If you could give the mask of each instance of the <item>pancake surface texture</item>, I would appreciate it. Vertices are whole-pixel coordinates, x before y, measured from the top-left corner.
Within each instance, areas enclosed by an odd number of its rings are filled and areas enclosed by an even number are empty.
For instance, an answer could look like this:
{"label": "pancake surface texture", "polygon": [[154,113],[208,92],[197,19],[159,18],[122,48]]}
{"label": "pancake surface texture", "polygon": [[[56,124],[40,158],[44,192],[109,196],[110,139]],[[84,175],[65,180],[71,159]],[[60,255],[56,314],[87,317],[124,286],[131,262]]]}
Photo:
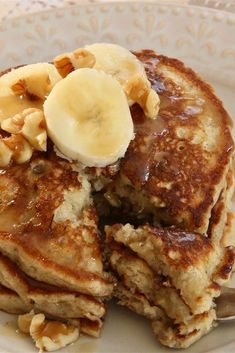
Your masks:
{"label": "pancake surface texture", "polygon": [[180,61],[156,55],[153,51],[143,51],[136,54],[145,66],[149,79],[160,96],[160,110],[156,120],[146,119],[138,105],[132,107],[132,114],[135,125],[135,138],[131,143],[120,168],[120,180],[115,180],[115,184],[110,186],[111,192],[121,198],[125,198],[134,205],[137,214],[153,213],[157,219],[161,220],[170,225],[178,225],[186,229],[196,231],[202,234],[207,232],[211,210],[219,196],[221,189],[224,184],[234,146],[231,134],[231,121],[222,104],[215,96],[211,87],[205,83],[191,70],[185,67]]}

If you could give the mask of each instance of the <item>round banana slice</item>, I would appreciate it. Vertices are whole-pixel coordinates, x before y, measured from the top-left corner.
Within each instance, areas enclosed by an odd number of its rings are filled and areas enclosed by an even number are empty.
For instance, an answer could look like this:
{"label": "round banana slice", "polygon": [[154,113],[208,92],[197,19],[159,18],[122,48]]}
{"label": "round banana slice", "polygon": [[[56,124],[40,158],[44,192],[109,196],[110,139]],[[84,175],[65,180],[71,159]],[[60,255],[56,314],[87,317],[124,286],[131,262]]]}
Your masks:
{"label": "round banana slice", "polygon": [[56,146],[64,155],[80,162],[87,166],[103,167],[113,163],[124,155],[131,140],[134,136],[132,120],[127,100],[122,88],[118,81],[111,76],[103,72],[88,68],[82,68],[71,73],[57,84],[50,93],[44,104],[44,112],[47,125],[48,134]]}
{"label": "round banana slice", "polygon": [[62,78],[54,66],[54,65],[47,63],[38,63],[20,67],[16,69],[13,69],[9,72],[0,77],[0,87],[4,88],[4,96],[7,92],[10,94],[14,94],[20,96],[26,94],[30,96],[39,98],[40,99],[44,99],[49,93],[54,85]]}
{"label": "round banana slice", "polygon": [[103,43],[96,43],[94,44],[85,46],[85,49],[90,52],[95,56],[95,62],[93,68],[98,70],[102,70],[107,73],[115,77],[121,84],[125,84],[128,80],[132,79],[136,75],[140,76],[144,78],[148,81],[143,64],[133,55],[130,51],[123,47],[115,44]]}
{"label": "round banana slice", "polygon": [[85,46],[86,50],[94,55],[95,59],[93,69],[101,70],[114,76],[121,84],[127,96],[129,104],[138,103],[142,108],[146,116],[150,118],[156,118],[158,113],[160,102],[158,95],[151,87],[151,85],[147,77],[143,64],[128,50],[116,44],[100,43],[97,43]]}

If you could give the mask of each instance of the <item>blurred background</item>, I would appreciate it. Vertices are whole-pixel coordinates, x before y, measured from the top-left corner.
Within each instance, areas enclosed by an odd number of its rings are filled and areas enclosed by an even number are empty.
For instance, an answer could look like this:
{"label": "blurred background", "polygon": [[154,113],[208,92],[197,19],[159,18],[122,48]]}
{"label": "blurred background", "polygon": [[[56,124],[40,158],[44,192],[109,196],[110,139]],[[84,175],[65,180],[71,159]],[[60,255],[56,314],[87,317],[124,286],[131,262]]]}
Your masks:
{"label": "blurred background", "polygon": [[[23,14],[36,12],[53,8],[57,8],[67,6],[73,6],[79,4],[83,4],[99,2],[107,2],[106,0],[0,0],[0,20],[19,16]],[[233,11],[235,12],[235,0],[159,0],[142,0],[142,2],[154,2],[187,4],[198,5],[200,6],[211,7],[218,9]],[[108,2],[113,2],[117,0],[109,0]],[[121,2],[126,2],[126,0],[118,0]],[[133,2],[137,0],[128,0]]]}

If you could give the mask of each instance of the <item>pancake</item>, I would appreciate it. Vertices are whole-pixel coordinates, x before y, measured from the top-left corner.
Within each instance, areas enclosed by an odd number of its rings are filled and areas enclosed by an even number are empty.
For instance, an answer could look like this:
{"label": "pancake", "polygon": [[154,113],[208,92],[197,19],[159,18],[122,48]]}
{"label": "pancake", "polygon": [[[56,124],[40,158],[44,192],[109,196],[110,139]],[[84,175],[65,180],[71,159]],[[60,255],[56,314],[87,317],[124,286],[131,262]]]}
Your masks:
{"label": "pancake", "polygon": [[160,99],[160,110],[156,120],[146,119],[141,109],[136,104],[132,108],[132,115],[135,127],[135,138],[130,144],[124,159],[121,161],[120,172],[107,189],[108,200],[118,199],[122,209],[127,204],[131,204],[133,213],[137,217],[142,218],[149,214],[153,215],[155,220],[168,225],[175,225],[188,230],[198,232],[202,234],[207,232],[211,211],[217,200],[223,188],[234,148],[234,144],[231,134],[231,121],[221,102],[215,95],[212,88],[198,77],[192,70],[185,67],[182,62],[162,56],[148,50],[144,50],[136,53],[137,58],[141,60],[145,66],[148,77],[152,83],[152,87],[158,92]]}
{"label": "pancake", "polygon": [[118,299],[118,303],[151,320],[154,333],[160,342],[167,346],[177,348],[186,348],[212,329],[215,324],[216,315],[214,299],[220,295],[220,283],[229,278],[234,261],[234,250],[230,247],[225,247],[222,252],[209,237],[203,237],[197,233],[191,233],[174,228],[154,228],[146,225],[135,229],[129,224],[110,226],[106,228],[108,253],[110,266],[117,278],[118,283],[114,293]]}
{"label": "pancake", "polygon": [[[26,314],[32,310],[32,305],[26,305],[25,301],[20,298],[17,293],[5,287],[0,285],[0,309],[10,314],[14,314],[19,315]],[[83,318],[77,319],[73,319],[57,317],[49,314],[45,313],[46,318],[52,320],[61,321],[68,325],[72,325],[79,328],[80,332],[96,338],[100,336],[102,325],[102,320],[96,320],[92,321],[88,319]],[[38,311],[34,309],[34,312],[37,313]]]}
{"label": "pancake", "polygon": [[26,313],[30,311],[31,307],[31,306],[26,304],[17,294],[17,293],[1,285],[0,286],[0,310],[2,310],[10,314],[16,314],[18,315]]}
{"label": "pancake", "polygon": [[[144,64],[149,78],[160,97],[160,110],[156,121],[146,119],[141,109],[136,105],[132,107],[132,115],[135,126],[135,138],[130,144],[124,159],[121,161],[119,173],[111,177],[104,196],[112,206],[113,214],[123,213],[122,223],[106,227],[107,253],[111,270],[117,279],[117,285],[113,294],[118,298],[118,303],[151,320],[154,334],[163,345],[176,348],[186,348],[214,328],[216,316],[214,299],[220,295],[221,286],[229,282],[234,261],[234,249],[233,214],[231,210],[231,200],[234,189],[234,175],[232,164],[234,145],[231,133],[231,121],[222,104],[215,95],[212,88],[204,82],[192,71],[177,60],[157,55],[151,51],[145,50],[135,54]],[[128,224],[130,219],[133,225]]]}
{"label": "pancake", "polygon": [[105,315],[106,311],[105,305],[98,298],[96,299],[91,296],[86,295],[75,292],[67,291],[57,287],[33,280],[27,276],[17,268],[17,266],[8,259],[2,255],[0,255],[0,284],[16,292],[25,304],[32,309],[38,312],[42,312],[54,317],[70,319],[75,318],[86,318],[94,321],[100,319]]}
{"label": "pancake", "polygon": [[234,237],[235,231],[235,216],[233,212],[229,212],[227,216],[227,219],[225,227],[225,231],[223,236],[222,241],[223,246],[231,246],[235,247],[235,235]]}
{"label": "pancake", "polygon": [[214,299],[220,295],[221,285],[225,285],[229,281],[234,263],[234,239],[233,226],[234,215],[231,210],[231,200],[234,188],[234,179],[231,167],[227,173],[224,186],[211,212],[207,233],[203,235],[172,227],[166,228],[158,228],[147,225],[135,228],[129,224],[124,225],[118,224],[106,228],[107,251],[110,267],[117,279],[117,285],[114,292],[119,304],[127,307],[138,314],[146,317],[151,321],[153,331],[159,341],[164,345],[176,348],[186,348],[198,340],[215,326],[216,313]]}

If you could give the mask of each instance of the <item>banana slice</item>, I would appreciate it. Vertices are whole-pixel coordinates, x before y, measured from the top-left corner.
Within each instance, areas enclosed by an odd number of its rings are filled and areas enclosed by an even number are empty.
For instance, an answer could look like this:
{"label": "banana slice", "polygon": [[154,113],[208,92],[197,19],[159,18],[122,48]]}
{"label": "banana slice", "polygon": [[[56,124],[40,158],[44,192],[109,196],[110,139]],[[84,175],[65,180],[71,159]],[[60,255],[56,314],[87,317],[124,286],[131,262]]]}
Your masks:
{"label": "banana slice", "polygon": [[133,55],[130,51],[123,47],[115,44],[103,43],[96,43],[94,44],[85,46],[85,49],[93,54],[95,58],[95,62],[93,68],[98,70],[102,70],[107,73],[113,76],[122,84],[124,84],[135,76],[137,75],[143,78],[148,81],[143,64]]}
{"label": "banana slice", "polygon": [[144,111],[146,116],[150,118],[156,118],[159,110],[160,101],[158,95],[151,87],[151,85],[147,77],[143,64],[128,50],[116,44],[100,43],[85,46],[86,50],[94,55],[95,59],[93,68],[103,71],[115,77],[121,84],[127,96],[129,104],[138,103]]}
{"label": "banana slice", "polygon": [[0,77],[0,85],[4,90],[4,95],[9,94],[14,94],[19,96],[27,94],[31,97],[36,97],[40,99],[44,99],[49,93],[54,85],[62,78],[59,74],[54,65],[47,63],[38,63],[24,66],[14,69]]}
{"label": "banana slice", "polygon": [[44,112],[47,125],[48,134],[59,150],[66,156],[79,161],[87,166],[103,167],[113,163],[124,155],[131,140],[134,136],[132,120],[127,100],[121,86],[117,80],[111,76],[103,72],[88,68],[82,68],[71,73],[57,84],[50,93],[44,104]]}

